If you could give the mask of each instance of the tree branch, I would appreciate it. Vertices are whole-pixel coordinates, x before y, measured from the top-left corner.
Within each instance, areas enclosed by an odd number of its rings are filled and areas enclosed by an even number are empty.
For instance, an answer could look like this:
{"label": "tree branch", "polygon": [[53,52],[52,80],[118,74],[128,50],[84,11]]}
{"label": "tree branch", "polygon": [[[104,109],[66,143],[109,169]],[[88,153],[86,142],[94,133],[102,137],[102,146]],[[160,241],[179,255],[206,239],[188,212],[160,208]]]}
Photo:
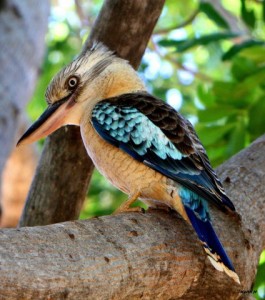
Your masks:
{"label": "tree branch", "polygon": [[[79,128],[69,127],[69,126],[59,130],[55,133],[46,139],[45,145],[39,165],[29,193],[24,211],[20,222],[20,226],[25,226],[44,225],[69,220],[73,220],[78,218],[85,197],[92,172],[94,168],[92,161],[89,158],[83,145]],[[102,41],[111,49],[116,51],[118,55],[130,61],[133,67],[137,68],[152,32],[163,7],[164,0],[106,0],[96,21],[92,29],[91,35],[84,46],[83,51],[86,51],[93,40]]]}
{"label": "tree branch", "polygon": [[232,14],[229,10],[224,7],[222,1],[220,0],[201,0],[201,2],[208,3],[214,8],[227,23],[231,31],[241,34],[243,33],[247,35],[249,35],[250,34],[248,29],[247,27],[241,19]]}
{"label": "tree branch", "polygon": [[[2,214],[0,220],[0,227],[16,227],[20,218],[34,173],[36,168],[37,162],[39,157],[39,153],[37,151],[36,145],[32,144],[26,146],[13,149],[12,153],[6,163],[2,176],[2,189],[1,194]],[[25,131],[29,127],[29,123],[26,117],[21,115],[19,125],[18,132],[16,136],[17,140]]]}
{"label": "tree branch", "polygon": [[195,19],[199,12],[199,9],[196,9],[187,19],[182,22],[183,23],[177,24],[171,25],[171,26],[167,28],[163,28],[155,30],[154,33],[155,34],[168,34],[170,31],[182,28],[192,23],[193,20]]}
{"label": "tree branch", "polygon": [[264,204],[265,166],[265,134],[248,148],[242,151],[218,168],[218,173],[223,180],[227,191],[242,218],[241,222],[232,215],[227,215],[211,207],[214,226],[235,266],[243,285],[238,286],[226,275],[215,270],[208,261],[193,230],[180,218],[174,213],[170,214],[162,211],[155,211],[151,213],[130,213],[91,219],[86,221],[77,221],[40,227],[0,230],[0,258],[1,274],[0,295],[5,299],[111,299],[239,299],[248,299],[252,297],[241,292],[251,290],[255,276],[259,255],[265,244],[265,208]]}
{"label": "tree branch", "polygon": [[[4,0],[0,2],[0,85],[0,184],[0,198],[4,197],[1,187],[2,176],[7,160],[11,153],[15,143],[16,136],[20,123],[21,113],[24,109],[32,94],[38,75],[39,70],[44,52],[44,39],[47,27],[49,10],[49,1],[45,0],[39,3],[33,0],[18,1],[16,0]],[[2,220],[1,223],[6,223],[6,220]],[[0,209],[0,219],[1,217],[1,207]]]}

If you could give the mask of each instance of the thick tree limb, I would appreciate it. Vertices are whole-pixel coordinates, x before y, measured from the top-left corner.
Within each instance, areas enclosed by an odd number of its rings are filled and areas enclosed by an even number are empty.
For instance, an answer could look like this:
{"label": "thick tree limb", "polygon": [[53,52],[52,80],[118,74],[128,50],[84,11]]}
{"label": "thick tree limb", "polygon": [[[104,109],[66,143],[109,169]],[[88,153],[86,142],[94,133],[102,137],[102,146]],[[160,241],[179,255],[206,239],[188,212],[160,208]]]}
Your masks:
{"label": "thick tree limb", "polygon": [[[45,0],[41,1],[29,0],[19,1],[21,0],[2,0],[0,3],[0,81],[0,174],[2,175],[6,162],[14,146],[16,134],[19,126],[21,114],[32,94],[36,81],[44,52],[44,38],[46,31],[48,21],[49,7],[49,1]],[[1,184],[1,176],[0,178],[0,186]]]}
{"label": "thick tree limb", "polygon": [[[94,167],[92,162],[88,157],[80,136],[79,128],[75,128],[71,126],[59,130],[54,134],[47,138],[39,165],[27,199],[26,205],[20,222],[20,226],[25,226],[44,225],[69,220],[73,220],[78,218],[86,194],[89,181]],[[137,68],[157,20],[161,12],[165,0],[106,0],[92,30],[91,35],[84,47],[83,52],[87,49],[93,40],[102,41],[111,49],[116,51],[118,55],[130,61],[133,66]]]}
{"label": "thick tree limb", "polygon": [[259,255],[265,244],[265,198],[264,194],[265,176],[265,134],[249,147],[222,165],[218,170],[228,193],[242,217],[242,223],[234,215],[226,215],[212,208],[213,222],[217,232],[234,264],[241,280],[242,286],[236,284],[224,274],[215,270],[208,261],[192,229],[177,215],[159,211],[151,213],[131,213],[40,227],[0,230],[0,266],[1,270],[0,293],[3,299],[152,299],[250,299],[251,295],[241,293],[250,290],[255,276]]}
{"label": "thick tree limb", "polygon": [[[2,210],[2,214],[0,220],[0,227],[16,227],[20,218],[34,173],[36,168],[37,162],[39,157],[39,153],[37,152],[36,145],[31,144],[24,147],[14,148],[9,158],[6,163],[2,176],[2,183],[3,181],[1,198]],[[20,123],[18,132],[17,136],[17,140],[25,131],[29,126],[29,121],[25,118],[20,118]]]}

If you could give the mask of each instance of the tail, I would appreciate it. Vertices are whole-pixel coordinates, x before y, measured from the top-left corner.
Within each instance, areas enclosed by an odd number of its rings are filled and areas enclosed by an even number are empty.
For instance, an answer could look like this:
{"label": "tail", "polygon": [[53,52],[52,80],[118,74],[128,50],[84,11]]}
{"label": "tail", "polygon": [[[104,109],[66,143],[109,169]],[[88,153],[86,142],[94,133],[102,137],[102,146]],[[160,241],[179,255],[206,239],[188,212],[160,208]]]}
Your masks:
{"label": "tail", "polygon": [[[188,217],[191,223],[199,238],[203,245],[205,251],[210,261],[215,268],[219,271],[223,271],[236,282],[240,284],[239,276],[237,275],[233,266],[221,243],[218,238],[211,224],[208,214],[207,210],[201,201],[195,210],[189,205],[188,207],[186,201],[183,201],[184,206]],[[200,217],[202,212],[203,212],[203,218]]]}

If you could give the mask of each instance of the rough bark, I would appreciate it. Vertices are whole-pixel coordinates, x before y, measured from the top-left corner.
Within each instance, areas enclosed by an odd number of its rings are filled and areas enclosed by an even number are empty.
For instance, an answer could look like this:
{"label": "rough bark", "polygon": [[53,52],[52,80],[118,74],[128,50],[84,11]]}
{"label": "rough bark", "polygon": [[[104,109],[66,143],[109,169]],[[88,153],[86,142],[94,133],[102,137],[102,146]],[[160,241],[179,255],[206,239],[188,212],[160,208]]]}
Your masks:
{"label": "rough bark", "polygon": [[[20,222],[20,226],[28,226],[52,224],[53,223],[77,219],[85,197],[92,172],[94,168],[92,161],[88,157],[82,142],[79,129],[72,126],[68,126],[59,130],[51,136],[47,138],[39,165],[27,199],[26,205]],[[106,0],[96,21],[92,29],[91,35],[88,39],[84,47],[83,52],[87,49],[93,40],[102,41],[110,48],[116,51],[118,55],[130,61],[135,68],[138,66],[154,27],[161,12],[165,0],[137,0],[133,1],[129,0]]]}
{"label": "rough bark", "polygon": [[27,0],[23,1],[17,0],[2,0],[0,3],[0,89],[0,174],[2,174],[5,164],[13,148],[21,114],[33,91],[44,51],[44,37],[46,30],[48,21],[49,5],[49,1],[43,1]]}
{"label": "rough bark", "polygon": [[223,179],[226,189],[242,218],[241,222],[231,215],[226,215],[212,207],[211,212],[216,230],[235,266],[241,280],[241,286],[234,283],[224,274],[215,270],[206,257],[193,230],[180,218],[175,214],[158,211],[144,213],[130,213],[91,219],[86,221],[76,221],[40,227],[0,230],[0,258],[1,274],[0,293],[3,299],[149,299],[251,299],[252,295],[245,292],[250,291],[254,280],[259,256],[265,245],[265,198],[264,194],[265,176],[265,135],[241,152],[222,165],[218,170],[219,176]]}

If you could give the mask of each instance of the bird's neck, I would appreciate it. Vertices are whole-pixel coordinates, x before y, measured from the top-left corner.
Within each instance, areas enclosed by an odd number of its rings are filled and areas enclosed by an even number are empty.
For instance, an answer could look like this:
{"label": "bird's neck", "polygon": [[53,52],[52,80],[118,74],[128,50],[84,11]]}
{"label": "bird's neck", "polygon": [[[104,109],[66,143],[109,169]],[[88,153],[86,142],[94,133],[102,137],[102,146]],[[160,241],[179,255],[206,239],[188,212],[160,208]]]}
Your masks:
{"label": "bird's neck", "polygon": [[89,99],[89,101],[80,101],[84,103],[82,118],[84,123],[87,118],[87,116],[91,116],[91,113],[95,105],[102,100],[128,93],[132,93],[138,91],[145,91],[146,89],[143,83],[136,72],[127,62],[118,59],[114,62],[101,73],[93,82],[90,87],[83,96],[85,100]]}
{"label": "bird's neck", "polygon": [[104,98],[105,99],[121,95],[121,94],[130,93],[138,91],[142,91],[146,90],[146,89],[143,83],[139,77],[136,71],[127,63],[122,63],[118,62],[111,65],[106,72],[109,72],[109,79],[106,85],[106,88]]}

